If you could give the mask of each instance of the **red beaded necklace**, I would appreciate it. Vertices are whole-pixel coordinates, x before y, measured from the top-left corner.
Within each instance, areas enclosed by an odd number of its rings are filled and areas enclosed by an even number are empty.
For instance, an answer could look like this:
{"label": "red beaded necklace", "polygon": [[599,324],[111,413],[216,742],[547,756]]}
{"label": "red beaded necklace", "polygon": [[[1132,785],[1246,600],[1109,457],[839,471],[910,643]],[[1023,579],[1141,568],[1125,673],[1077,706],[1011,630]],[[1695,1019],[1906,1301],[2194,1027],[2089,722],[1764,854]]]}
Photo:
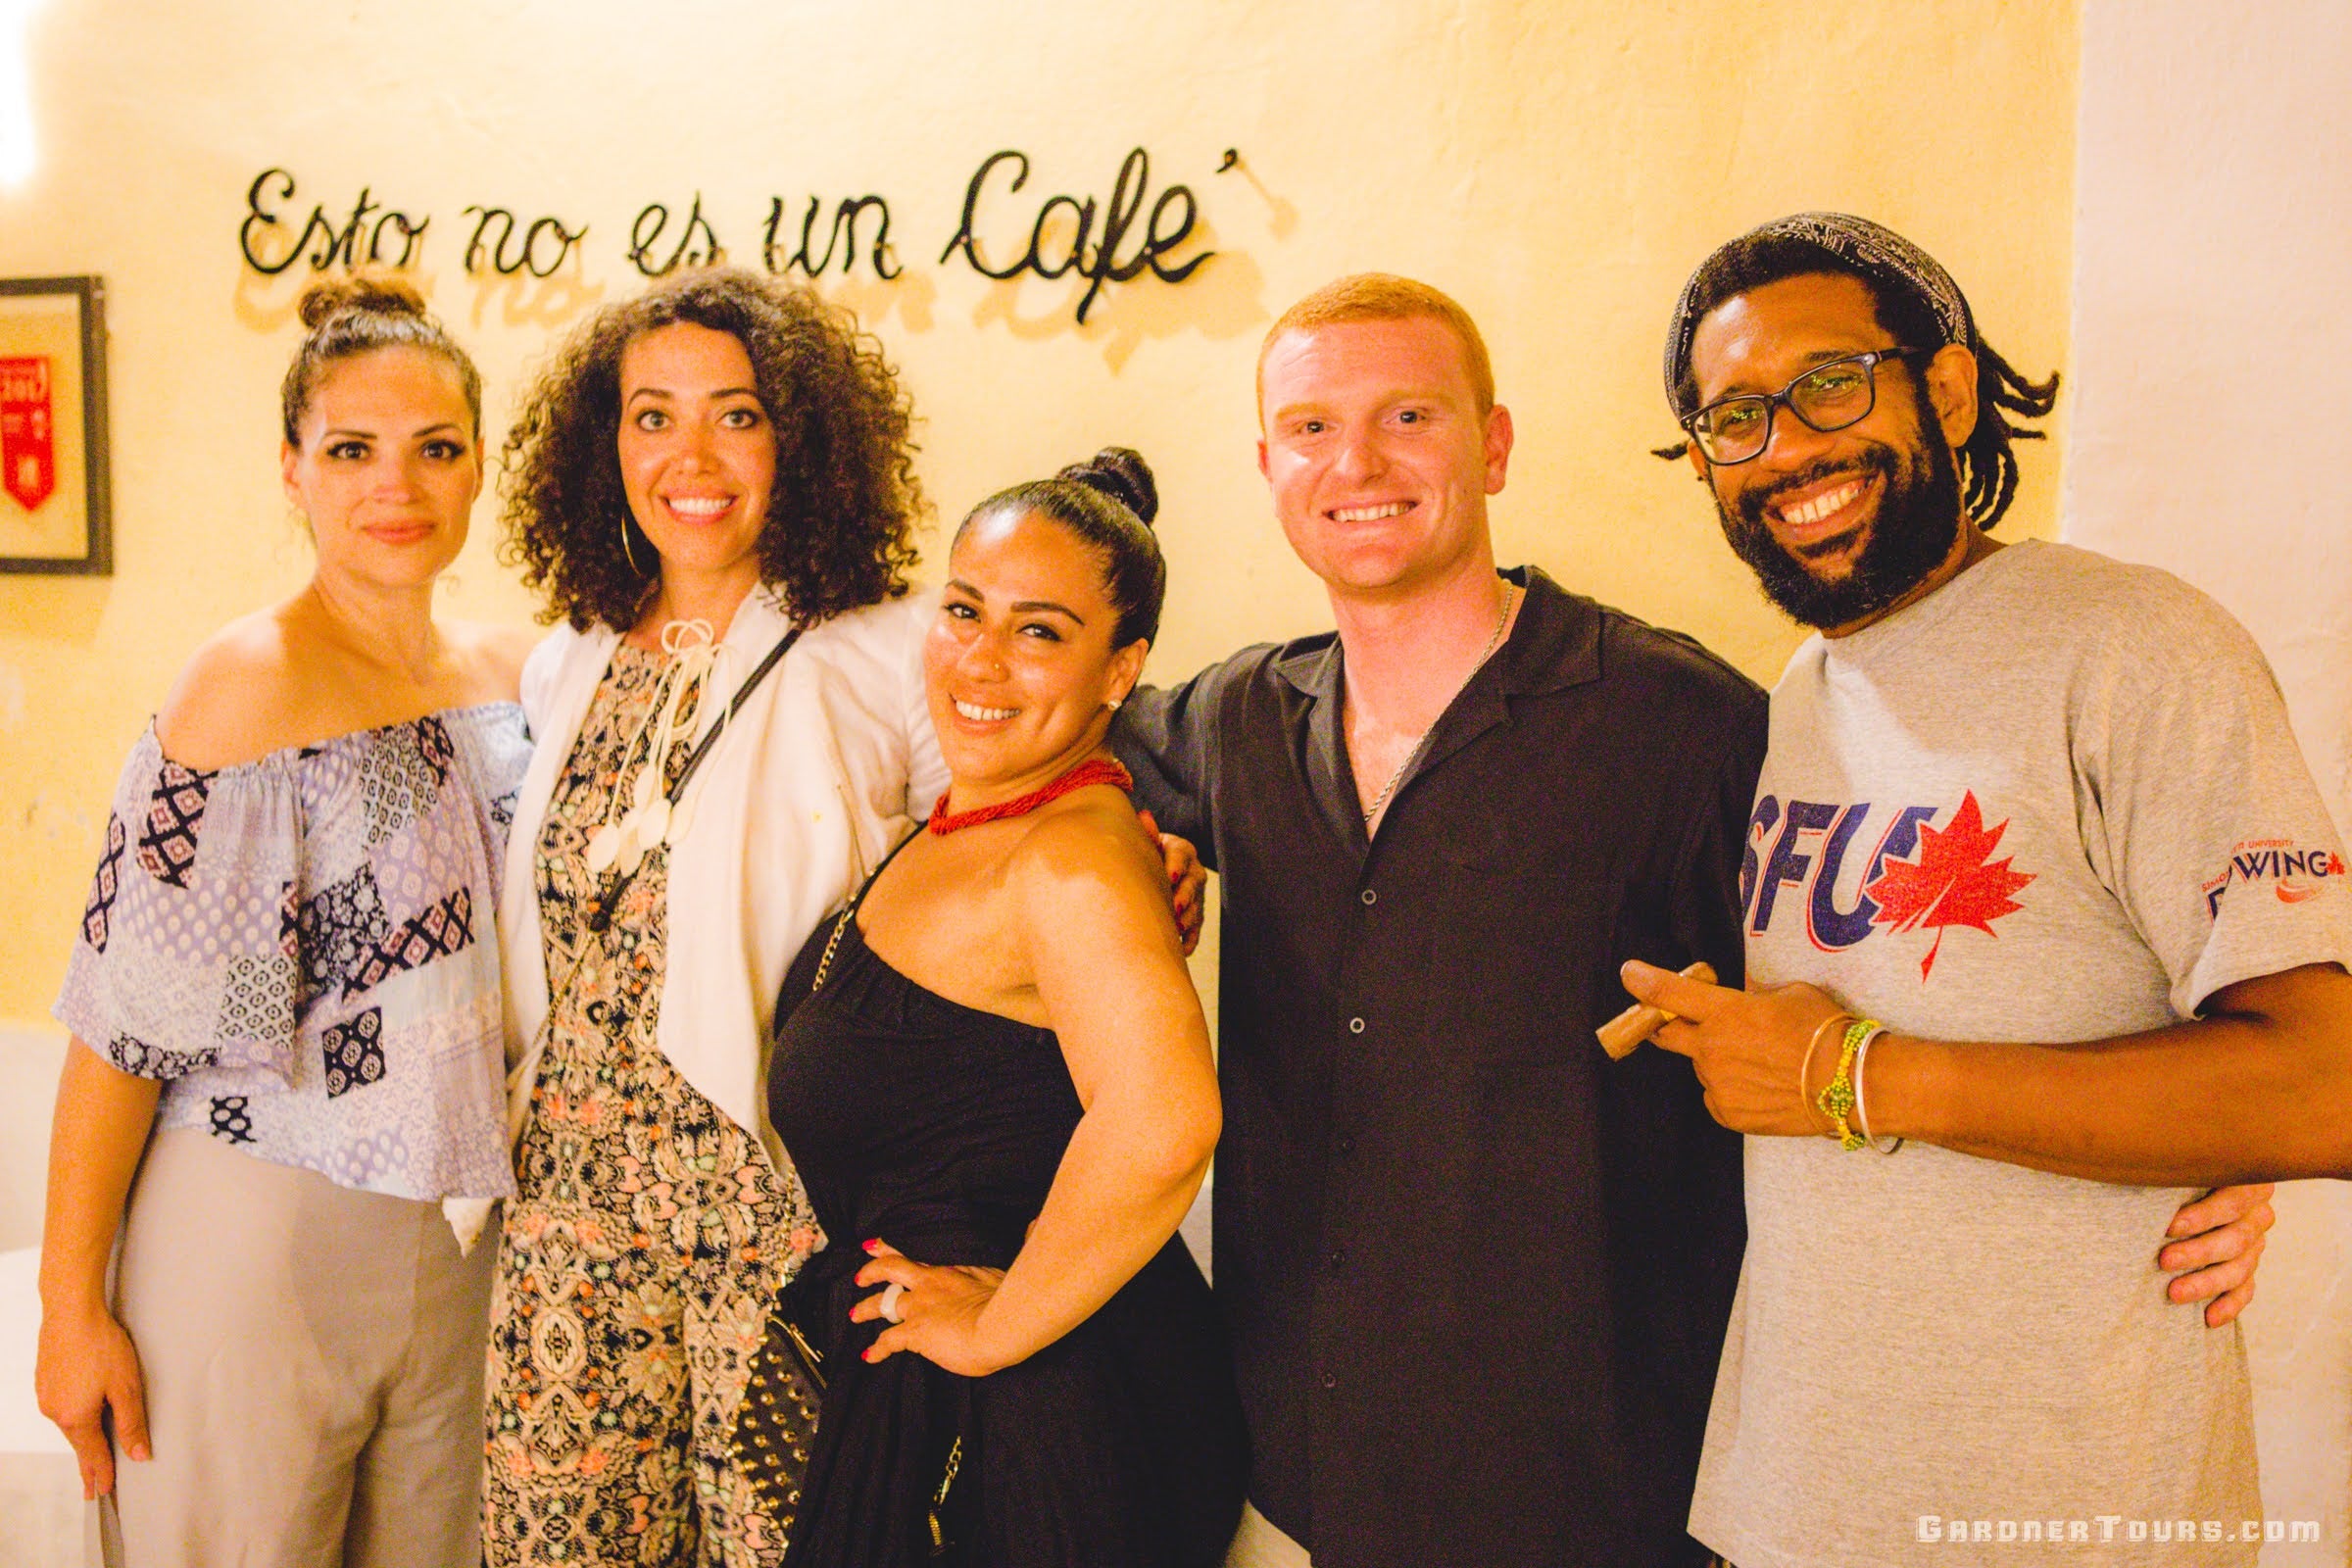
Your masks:
{"label": "red beaded necklace", "polygon": [[963,828],[1023,815],[1073,790],[1098,783],[1110,784],[1125,792],[1132,792],[1132,774],[1116,760],[1097,758],[1083,761],[1046,785],[1024,795],[962,812],[948,812],[950,794],[942,794],[927,821],[928,832],[943,836]]}

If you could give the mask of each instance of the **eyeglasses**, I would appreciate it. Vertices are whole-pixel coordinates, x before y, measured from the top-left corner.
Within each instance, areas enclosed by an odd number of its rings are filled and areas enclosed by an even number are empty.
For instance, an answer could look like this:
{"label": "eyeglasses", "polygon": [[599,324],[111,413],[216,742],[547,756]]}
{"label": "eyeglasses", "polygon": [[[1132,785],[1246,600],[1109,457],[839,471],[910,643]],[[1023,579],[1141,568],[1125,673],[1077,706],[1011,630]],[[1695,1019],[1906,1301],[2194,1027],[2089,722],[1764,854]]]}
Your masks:
{"label": "eyeglasses", "polygon": [[1815,366],[1773,394],[1729,396],[1701,409],[1680,421],[1708,461],[1717,466],[1737,465],[1758,458],[1769,444],[1775,406],[1785,406],[1809,428],[1823,434],[1845,428],[1870,416],[1875,406],[1875,368],[1882,362],[1933,357],[1934,351],[1898,347],[1856,354]]}

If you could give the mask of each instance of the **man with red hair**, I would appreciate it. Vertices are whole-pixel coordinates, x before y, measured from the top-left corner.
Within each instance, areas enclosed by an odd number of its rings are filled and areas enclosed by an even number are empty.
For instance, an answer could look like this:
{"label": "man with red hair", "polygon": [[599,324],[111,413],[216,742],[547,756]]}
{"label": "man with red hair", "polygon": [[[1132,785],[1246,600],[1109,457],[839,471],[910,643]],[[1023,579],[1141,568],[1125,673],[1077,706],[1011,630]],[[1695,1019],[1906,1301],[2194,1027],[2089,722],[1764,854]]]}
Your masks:
{"label": "man with red hair", "polygon": [[1222,880],[1220,1073],[1225,1114],[1213,1207],[1215,1288],[1230,1321],[1252,1441],[1251,1502],[1233,1562],[1333,1568],[1688,1568],[1708,1558],[1685,1523],[1742,1241],[1739,1141],[1712,1122],[1685,1063],[1655,1051],[1611,1062],[1592,1031],[1626,1002],[1615,969],[1633,956],[1741,974],[1739,865],[1765,737],[1763,694],[1695,643],[1564,590],[1535,566],[1497,571],[1486,508],[1505,480],[1514,432],[1477,327],[1458,304],[1424,283],[1368,273],[1316,290],[1275,321],[1260,350],[1258,459],[1289,545],[1326,586],[1336,631],[1241,652],[1176,688],[1132,696],[1112,736],[1161,824],[1194,840]]}

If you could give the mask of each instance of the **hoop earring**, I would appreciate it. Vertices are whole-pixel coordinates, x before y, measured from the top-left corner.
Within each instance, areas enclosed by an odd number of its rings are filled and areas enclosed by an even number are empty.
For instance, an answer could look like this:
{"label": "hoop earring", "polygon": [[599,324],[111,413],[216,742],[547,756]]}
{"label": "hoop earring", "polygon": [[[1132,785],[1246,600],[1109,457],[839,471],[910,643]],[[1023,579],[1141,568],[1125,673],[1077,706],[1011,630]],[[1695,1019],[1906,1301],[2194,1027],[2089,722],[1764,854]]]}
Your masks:
{"label": "hoop earring", "polygon": [[649,576],[635,560],[630,535],[630,521],[624,510],[619,521],[619,532],[624,548],[624,555],[633,572],[642,579]]}

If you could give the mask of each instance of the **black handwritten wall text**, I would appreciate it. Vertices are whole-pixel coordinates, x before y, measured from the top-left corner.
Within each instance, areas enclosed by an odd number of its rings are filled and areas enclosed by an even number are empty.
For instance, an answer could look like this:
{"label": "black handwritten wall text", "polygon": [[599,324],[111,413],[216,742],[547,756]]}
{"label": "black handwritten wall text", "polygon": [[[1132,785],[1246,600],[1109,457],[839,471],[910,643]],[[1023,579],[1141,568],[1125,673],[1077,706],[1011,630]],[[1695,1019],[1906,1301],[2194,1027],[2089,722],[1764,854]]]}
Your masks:
{"label": "black handwritten wall text", "polygon": [[[1073,310],[1083,324],[1107,284],[1131,282],[1147,272],[1171,285],[1185,282],[1216,254],[1202,248],[1179,259],[1200,220],[1200,203],[1190,186],[1173,182],[1152,195],[1150,155],[1138,146],[1126,154],[1105,196],[1054,193],[1029,210],[1014,201],[1031,180],[1032,161],[1020,150],[999,150],[983,160],[965,184],[958,228],[938,256],[940,267],[959,261],[989,279],[1083,277],[1088,281]],[[419,266],[432,215],[388,206],[364,185],[347,210],[315,202],[303,213],[294,172],[282,167],[266,170],[249,185],[237,239],[244,264],[257,273],[275,276],[302,263],[317,271],[373,264],[404,268]],[[772,195],[759,232],[758,263],[772,274],[812,278],[863,269],[882,281],[904,275],[892,235],[893,212],[885,195],[869,192],[833,201],[810,193],[804,207]],[[515,208],[479,202],[460,209],[471,222],[460,261],[466,275],[550,277],[586,255],[592,224],[549,212],[525,218]],[[628,226],[624,260],[644,277],[727,260],[718,215],[694,191],[682,210],[661,199],[644,204]],[[1214,173],[1236,167],[1240,154],[1229,148]]]}

